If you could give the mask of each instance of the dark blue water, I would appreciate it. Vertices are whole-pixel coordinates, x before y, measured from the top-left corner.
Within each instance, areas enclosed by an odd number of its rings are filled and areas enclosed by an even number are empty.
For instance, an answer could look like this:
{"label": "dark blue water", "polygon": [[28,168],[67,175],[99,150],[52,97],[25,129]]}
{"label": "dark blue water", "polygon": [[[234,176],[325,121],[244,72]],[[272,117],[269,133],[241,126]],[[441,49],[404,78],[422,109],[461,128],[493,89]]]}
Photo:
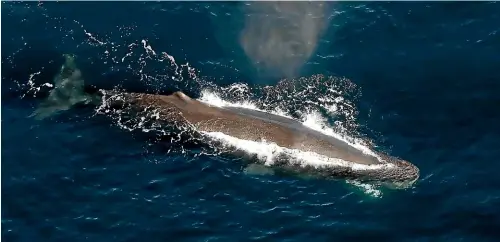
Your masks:
{"label": "dark blue water", "polygon": [[[42,99],[25,94],[30,74],[35,85],[50,82],[61,66],[63,52],[78,55],[86,81],[104,88],[120,85],[130,91],[161,91],[183,90],[194,96],[199,95],[201,85],[184,74],[185,79],[168,82],[173,70],[153,61],[110,61],[126,54],[129,44],[147,40],[157,53],[167,52],[180,63],[188,62],[200,75],[221,87],[243,81],[251,85],[275,85],[280,79],[259,76],[237,43],[238,33],[243,25],[240,3],[115,3],[21,3],[3,2],[2,10],[2,239],[6,241],[219,241],[273,240],[302,241],[365,241],[497,241],[500,236],[500,127],[500,72],[500,4],[488,2],[421,2],[367,3],[341,2],[330,5],[332,13],[336,12],[314,55],[298,74],[305,77],[317,74],[346,77],[362,90],[362,96],[356,99],[358,131],[372,140],[382,149],[412,162],[421,169],[421,177],[414,187],[404,190],[381,189],[383,196],[375,198],[342,182],[282,176],[253,176],[242,173],[243,163],[228,157],[187,155],[173,152],[169,153],[140,134],[120,129],[104,118],[94,115],[91,109],[77,108],[46,120],[38,121],[28,117]],[[140,69],[150,76],[163,74],[165,78],[148,79],[134,71]]]}

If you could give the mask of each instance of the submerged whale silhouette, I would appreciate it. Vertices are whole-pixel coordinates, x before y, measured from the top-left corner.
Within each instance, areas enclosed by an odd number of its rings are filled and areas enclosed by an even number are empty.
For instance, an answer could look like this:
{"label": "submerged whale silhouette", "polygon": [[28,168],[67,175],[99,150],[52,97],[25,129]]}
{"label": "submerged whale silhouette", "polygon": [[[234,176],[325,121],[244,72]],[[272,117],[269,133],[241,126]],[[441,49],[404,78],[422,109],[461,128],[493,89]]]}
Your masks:
{"label": "submerged whale silhouette", "polygon": [[168,124],[187,127],[206,134],[215,132],[224,134],[238,139],[257,142],[264,140],[287,149],[309,152],[338,162],[325,162],[318,165],[313,163],[278,161],[271,165],[300,173],[327,178],[343,178],[396,183],[412,183],[419,178],[419,169],[409,162],[378,152],[377,157],[370,154],[366,154],[344,141],[309,128],[296,120],[256,110],[236,107],[216,107],[191,98],[181,92],[176,92],[170,95],[163,95],[140,93],[124,92],[113,90],[101,90],[92,94],[85,91],[83,80],[79,70],[76,66],[74,57],[70,55],[65,55],[66,61],[59,74],[54,80],[54,87],[45,101],[41,103],[33,115],[38,118],[44,118],[56,112],[69,109],[76,104],[85,103],[99,105],[105,104],[109,108],[131,115],[148,110],[154,113],[156,119]]}

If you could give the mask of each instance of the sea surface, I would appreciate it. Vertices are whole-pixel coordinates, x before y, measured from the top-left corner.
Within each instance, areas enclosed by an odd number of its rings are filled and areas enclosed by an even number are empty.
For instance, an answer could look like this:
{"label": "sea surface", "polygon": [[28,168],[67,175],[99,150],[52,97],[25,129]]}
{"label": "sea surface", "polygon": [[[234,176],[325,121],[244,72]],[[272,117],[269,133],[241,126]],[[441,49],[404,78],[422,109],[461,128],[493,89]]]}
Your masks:
{"label": "sea surface", "polygon": [[[325,2],[323,28],[300,28],[308,37],[315,29],[322,29],[313,50],[303,63],[290,61],[294,68],[289,68],[288,59],[274,56],[290,39],[280,38],[263,54],[273,58],[274,67],[264,71],[241,46],[241,31],[248,27],[249,5],[240,2],[8,2],[1,4],[1,84],[2,178],[1,211],[2,241],[286,241],[500,241],[500,3],[493,2]],[[241,158],[210,153],[205,148],[164,139],[137,126],[131,131],[123,123],[97,114],[93,107],[76,107],[39,121],[30,116],[46,96],[63,62],[62,54],[75,54],[86,84],[108,89],[118,87],[128,91],[162,93],[180,90],[195,98],[214,104],[241,105],[290,116],[308,125],[407,160],[420,168],[420,179],[408,189],[399,189],[338,179],[324,180],[279,174],[258,174],[245,172],[245,163]],[[280,35],[290,26],[279,26],[281,16],[272,11],[257,22]],[[269,38],[260,38],[250,44],[269,43]],[[306,23],[317,27],[316,22],[300,22],[292,19],[291,23]]]}

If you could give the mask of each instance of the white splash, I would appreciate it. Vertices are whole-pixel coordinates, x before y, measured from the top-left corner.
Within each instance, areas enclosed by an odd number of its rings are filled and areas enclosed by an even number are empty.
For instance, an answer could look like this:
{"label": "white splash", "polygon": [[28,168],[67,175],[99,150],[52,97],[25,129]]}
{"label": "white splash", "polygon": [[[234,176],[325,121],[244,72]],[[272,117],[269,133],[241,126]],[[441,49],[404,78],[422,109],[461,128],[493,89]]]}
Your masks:
{"label": "white splash", "polygon": [[352,185],[361,189],[364,193],[373,197],[380,198],[382,197],[382,191],[378,189],[377,190],[377,186],[373,184],[370,184],[362,183],[358,181],[346,181],[346,183]]}
{"label": "white splash", "polygon": [[[255,155],[260,160],[264,161],[264,166],[273,167],[276,157],[285,155],[288,158],[287,161],[290,165],[299,165],[302,167],[311,166],[317,169],[321,169],[327,167],[350,167],[354,170],[363,170],[389,168],[395,166],[389,163],[373,165],[367,165],[344,161],[344,160],[332,158],[320,155],[313,152],[305,152],[294,149],[290,149],[278,146],[277,144],[268,142],[264,140],[259,142],[240,139],[218,132],[201,132],[215,140],[222,141],[223,145],[235,148],[244,152]],[[368,184],[357,181],[345,180],[346,183],[361,189],[366,194],[378,198],[382,197],[382,191],[377,189],[377,186],[373,184]]]}
{"label": "white splash", "polygon": [[216,93],[206,90],[202,90],[201,95],[201,96],[198,100],[207,104],[219,107],[229,106],[234,107],[240,107],[254,110],[258,110],[257,106],[251,102],[250,101],[234,102],[230,102],[226,101],[219,97]]}
{"label": "white splash", "polygon": [[377,157],[379,160],[383,160],[379,156],[368,147],[361,143],[363,142],[350,137],[346,137],[337,133],[331,128],[326,125],[326,120],[316,111],[311,111],[306,114],[302,123],[306,126],[312,129],[320,132],[327,135],[334,137],[347,143],[351,146],[363,152],[363,153]]}
{"label": "white splash", "polygon": [[220,141],[224,141],[225,145],[228,145],[255,155],[261,160],[265,161],[265,165],[270,166],[274,165],[276,155],[286,155],[291,158],[290,161],[291,164],[298,164],[303,167],[308,166],[312,166],[316,168],[329,167],[350,167],[354,170],[363,170],[380,169],[386,167],[393,167],[393,165],[389,163],[370,165],[365,165],[328,157],[312,152],[306,152],[295,149],[291,149],[279,146],[275,143],[272,143],[265,140],[259,141],[260,142],[240,139],[220,132],[201,132],[204,134],[212,138]]}

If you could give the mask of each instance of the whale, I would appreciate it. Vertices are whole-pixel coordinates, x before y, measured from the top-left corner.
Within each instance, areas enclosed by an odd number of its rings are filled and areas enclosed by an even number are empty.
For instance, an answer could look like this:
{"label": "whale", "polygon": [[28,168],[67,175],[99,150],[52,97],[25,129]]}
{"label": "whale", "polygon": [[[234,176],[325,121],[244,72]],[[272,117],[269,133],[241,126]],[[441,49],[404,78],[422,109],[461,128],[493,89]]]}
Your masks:
{"label": "whale", "polygon": [[309,128],[297,120],[263,111],[240,107],[224,106],[215,106],[190,97],[180,90],[168,95],[117,90],[92,89],[91,91],[85,86],[81,72],[77,67],[74,55],[64,55],[65,62],[54,79],[53,88],[46,99],[40,103],[32,116],[38,119],[43,119],[79,104],[93,105],[99,108],[103,114],[118,113],[124,117],[148,116],[166,126],[173,126],[192,131],[193,136],[203,136],[205,140],[218,140],[213,137],[228,137],[249,142],[267,142],[288,151],[302,152],[313,155],[314,161],[298,162],[292,157],[279,154],[274,162],[265,162],[255,158],[253,163],[321,178],[348,179],[367,181],[389,182],[393,184],[413,184],[419,177],[419,169],[413,164],[405,160],[380,152],[368,153],[356,148],[345,140],[325,134],[319,131]]}

